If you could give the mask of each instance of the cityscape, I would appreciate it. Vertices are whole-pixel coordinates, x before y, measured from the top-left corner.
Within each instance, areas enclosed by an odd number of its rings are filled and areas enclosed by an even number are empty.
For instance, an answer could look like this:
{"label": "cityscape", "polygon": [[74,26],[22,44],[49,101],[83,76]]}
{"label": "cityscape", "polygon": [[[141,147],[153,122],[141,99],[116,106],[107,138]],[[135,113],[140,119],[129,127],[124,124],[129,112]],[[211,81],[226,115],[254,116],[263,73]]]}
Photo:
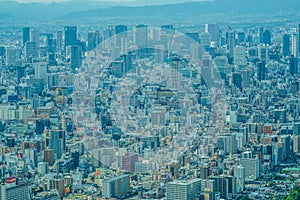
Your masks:
{"label": "cityscape", "polygon": [[89,200],[112,199],[136,200],[140,199],[183,200],[254,200],[259,199],[282,200],[300,200],[300,70],[299,66],[300,50],[300,5],[294,0],[288,2],[267,0],[263,2],[242,0],[156,1],[137,0],[133,1],[47,1],[19,1],[0,1],[0,200],[45,200],[78,199]]}

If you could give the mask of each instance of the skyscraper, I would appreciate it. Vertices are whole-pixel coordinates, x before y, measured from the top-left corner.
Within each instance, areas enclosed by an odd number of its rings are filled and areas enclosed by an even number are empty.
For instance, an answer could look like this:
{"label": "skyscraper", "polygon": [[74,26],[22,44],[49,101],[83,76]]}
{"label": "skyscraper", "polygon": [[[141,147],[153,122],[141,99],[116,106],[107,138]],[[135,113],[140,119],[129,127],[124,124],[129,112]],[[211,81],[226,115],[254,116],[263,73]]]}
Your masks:
{"label": "skyscraper", "polygon": [[282,50],[282,55],[285,56],[290,56],[290,35],[288,34],[284,34],[282,40],[282,45],[283,43]]}
{"label": "skyscraper", "polygon": [[293,75],[298,74],[298,58],[293,56],[293,54],[290,59],[289,68],[290,74]]}
{"label": "skyscraper", "polygon": [[67,52],[67,56],[71,57],[70,58],[70,61],[71,69],[74,71],[79,68],[81,67],[82,55],[82,50],[80,46],[74,45],[70,45],[72,46],[68,46],[66,52]]}
{"label": "skyscraper", "polygon": [[291,47],[292,45],[291,53],[294,57],[298,57],[299,50],[298,41],[299,40],[298,35],[294,33],[293,35],[292,33],[291,42]]}
{"label": "skyscraper", "polygon": [[147,51],[148,45],[148,26],[144,25],[137,25],[135,31],[135,44],[137,45],[139,52],[139,54],[143,54],[149,52]]}
{"label": "skyscraper", "polygon": [[[56,159],[60,159],[63,153],[65,152],[66,148],[66,135],[65,131],[59,130],[51,130],[50,132],[50,136],[49,145],[50,149],[53,149],[55,155],[56,154]],[[49,164],[50,166],[50,163]]]}
{"label": "skyscraper", "polygon": [[64,28],[65,38],[65,49],[68,46],[72,45],[76,45],[75,44],[77,40],[77,27],[75,26],[67,26]]}
{"label": "skyscraper", "polygon": [[211,41],[215,42],[218,47],[218,45],[220,37],[220,35],[219,28],[217,24],[206,24],[205,27],[205,32],[207,32],[211,34]]}
{"label": "skyscraper", "polygon": [[23,30],[23,45],[25,45],[25,43],[30,41],[30,27],[24,27]]}
{"label": "skyscraper", "polygon": [[100,44],[101,37],[99,32],[97,31],[92,31],[94,32],[89,32],[88,35],[88,39],[87,50],[90,51],[94,50],[97,46],[98,45]]}
{"label": "skyscraper", "polygon": [[271,32],[269,30],[265,30],[263,33],[263,44],[267,45],[271,45]]}
{"label": "skyscraper", "polygon": [[115,31],[116,41],[116,45],[117,47],[121,47],[121,42],[123,37],[124,39],[126,36],[127,26],[125,25],[118,25],[116,26],[115,27]]}

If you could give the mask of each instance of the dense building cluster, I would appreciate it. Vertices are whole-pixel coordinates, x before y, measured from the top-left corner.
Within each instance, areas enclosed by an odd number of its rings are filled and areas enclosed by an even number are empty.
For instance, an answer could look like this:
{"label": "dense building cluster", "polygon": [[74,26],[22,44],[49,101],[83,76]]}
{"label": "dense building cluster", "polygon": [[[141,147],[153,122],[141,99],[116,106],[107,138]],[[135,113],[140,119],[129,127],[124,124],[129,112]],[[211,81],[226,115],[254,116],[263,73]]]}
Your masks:
{"label": "dense building cluster", "polygon": [[176,25],[162,25],[158,28],[147,25],[128,26],[124,25],[112,25],[100,30],[87,30],[79,25],[61,27],[56,30],[41,31],[39,27],[17,27],[0,32],[0,199],[6,200],[21,199],[51,200],[58,199],[157,199],[180,200],[257,199],[284,198],[299,181],[300,121],[300,71],[299,67],[300,45],[300,27],[246,27],[242,29],[218,24],[206,24],[198,30],[186,30],[178,32]]}

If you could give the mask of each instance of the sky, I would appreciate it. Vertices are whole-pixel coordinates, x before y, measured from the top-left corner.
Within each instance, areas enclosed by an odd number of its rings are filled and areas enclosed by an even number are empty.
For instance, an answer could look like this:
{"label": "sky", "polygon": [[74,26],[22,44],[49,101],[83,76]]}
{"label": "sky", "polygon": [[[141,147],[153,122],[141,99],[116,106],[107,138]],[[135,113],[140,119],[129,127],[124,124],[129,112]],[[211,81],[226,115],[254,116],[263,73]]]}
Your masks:
{"label": "sky", "polygon": [[[37,2],[48,2],[46,3],[53,2],[60,2],[73,1],[75,0],[12,0],[10,1],[15,1],[24,3]],[[103,1],[120,2],[127,2],[140,1],[138,0],[92,0],[95,1]],[[168,0],[168,3],[173,3],[171,2],[175,3],[180,1],[178,0]],[[187,1],[204,1],[202,0],[184,0]],[[0,0],[1,1],[8,1],[6,0]],[[149,0],[149,4],[151,1],[152,0]]]}

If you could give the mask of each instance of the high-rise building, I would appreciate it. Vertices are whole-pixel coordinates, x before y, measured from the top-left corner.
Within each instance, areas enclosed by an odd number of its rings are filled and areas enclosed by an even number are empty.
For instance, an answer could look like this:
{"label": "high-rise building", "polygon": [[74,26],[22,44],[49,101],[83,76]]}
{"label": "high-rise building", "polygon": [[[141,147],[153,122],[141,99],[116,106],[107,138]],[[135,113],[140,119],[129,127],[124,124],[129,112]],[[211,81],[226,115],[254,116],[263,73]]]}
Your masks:
{"label": "high-rise building", "polygon": [[300,23],[298,26],[298,49],[300,55]]}
{"label": "high-rise building", "polygon": [[254,179],[254,180],[260,177],[260,162],[258,158],[241,158],[240,161],[240,165],[244,167],[245,169],[245,178]]}
{"label": "high-rise building", "polygon": [[50,165],[48,166],[53,166],[55,161],[54,158],[54,151],[51,149],[45,149],[43,152],[43,161],[48,163]]}
{"label": "high-rise building", "polygon": [[135,163],[138,162],[138,154],[131,154],[127,153],[123,156],[122,157],[122,169],[128,172],[134,172],[135,170]]}
{"label": "high-rise building", "polygon": [[298,41],[299,39],[297,34],[295,32],[293,35],[292,33],[291,40],[291,53],[294,57],[298,57],[299,51]]}
{"label": "high-rise building", "polygon": [[[59,130],[51,130],[50,132],[49,130],[50,137],[49,144],[49,148],[52,149],[53,149],[54,155],[55,153],[57,159],[60,159],[62,155],[65,151],[66,149],[66,135],[65,131]],[[49,164],[50,166],[50,163]]]}
{"label": "high-rise building", "polygon": [[243,89],[242,80],[242,74],[239,72],[234,72],[232,75],[232,84],[234,85],[241,90]]}
{"label": "high-rise building", "polygon": [[269,30],[265,30],[263,33],[263,44],[267,45],[271,45],[271,38],[272,36],[270,31]]}
{"label": "high-rise building", "polygon": [[74,45],[70,45],[72,46],[68,46],[66,52],[68,53],[66,53],[67,55],[70,59],[70,65],[72,70],[75,71],[76,71],[76,69],[80,68],[82,63],[82,48],[80,46]]}
{"label": "high-rise building", "polygon": [[282,48],[282,55],[285,56],[290,56],[290,38],[291,38],[289,34],[284,34],[282,40],[282,45],[283,43]]}
{"label": "high-rise building", "polygon": [[63,31],[58,31],[56,34],[56,47],[57,49],[56,50],[58,51],[63,49]]}
{"label": "high-rise building", "polygon": [[217,47],[220,39],[220,33],[219,26],[216,24],[205,24],[205,32],[206,32],[210,33],[211,37],[211,41],[215,42],[216,46],[217,44]]}
{"label": "high-rise building", "polygon": [[268,62],[269,58],[269,47],[265,45],[259,45],[258,48],[258,59],[259,57],[260,61],[263,61]]}
{"label": "high-rise building", "polygon": [[26,200],[30,200],[29,188],[28,187],[26,184],[20,184],[16,186],[11,187],[7,187],[5,184],[1,184],[0,187],[0,199],[3,200],[20,200],[18,199]]}
{"label": "high-rise building", "polygon": [[34,29],[33,29],[31,30],[30,31],[30,42],[34,42],[38,45],[36,46],[39,46],[39,38],[40,34],[38,30]]}
{"label": "high-rise building", "polygon": [[192,180],[178,180],[171,182],[167,183],[166,190],[166,199],[169,200],[192,200],[196,199],[198,193],[199,194],[200,194],[202,190],[201,185],[201,179],[194,179]]}
{"label": "high-rise building", "polygon": [[267,71],[265,62],[259,62],[257,65],[257,78],[260,82],[261,81],[266,79],[266,71]]}
{"label": "high-rise building", "polygon": [[6,60],[5,64],[8,66],[14,65],[16,66],[21,65],[21,49],[14,47],[7,47],[6,50]]}
{"label": "high-rise building", "polygon": [[32,58],[37,58],[38,56],[38,50],[37,43],[35,42],[26,42],[25,45],[25,56],[27,59]]}
{"label": "high-rise building", "polygon": [[77,40],[77,27],[75,26],[67,26],[64,28],[65,40],[65,49],[68,46],[72,45],[76,45],[75,44]]}
{"label": "high-rise building", "polygon": [[23,45],[25,45],[25,43],[30,41],[30,27],[24,27],[23,30]]}
{"label": "high-rise building", "polygon": [[234,49],[234,64],[238,66],[243,65],[245,65],[246,61],[246,56],[245,58],[246,51],[245,53],[245,48],[241,46],[236,46]]}
{"label": "high-rise building", "polygon": [[290,74],[293,75],[298,74],[298,58],[293,56],[293,54],[290,59],[289,68]]}
{"label": "high-rise building", "polygon": [[148,34],[148,26],[146,25],[137,25],[135,31],[135,43],[137,46],[139,50],[140,54],[143,54],[148,52],[147,47],[148,49],[148,39],[149,41]]}
{"label": "high-rise building", "polygon": [[25,149],[25,152],[24,150],[27,160],[28,158],[29,163],[34,167],[37,167],[38,159],[37,154],[37,150],[33,148],[28,148],[30,149]]}
{"label": "high-rise building", "polygon": [[121,175],[108,180],[103,181],[102,186],[102,196],[106,198],[110,198],[126,196],[125,195],[130,192],[130,175],[126,174],[122,175]]}
{"label": "high-rise building", "polygon": [[98,45],[100,44],[101,38],[100,33],[97,31],[92,31],[94,32],[89,32],[88,35],[87,50],[90,51],[94,50],[97,46]]}
{"label": "high-rise building", "polygon": [[47,84],[48,80],[47,67],[47,63],[45,62],[41,62],[37,63],[34,63],[35,76],[36,79],[42,79],[44,82],[44,84]]}
{"label": "high-rise building", "polygon": [[126,38],[127,34],[126,31],[127,33],[127,26],[125,25],[118,25],[116,26],[115,27],[116,45],[117,47],[121,47],[123,37],[124,38]]}
{"label": "high-rise building", "polygon": [[57,190],[60,198],[62,199],[64,195],[64,180],[63,178],[55,177],[55,178],[50,180],[49,183],[50,181],[50,190],[55,189]]}

